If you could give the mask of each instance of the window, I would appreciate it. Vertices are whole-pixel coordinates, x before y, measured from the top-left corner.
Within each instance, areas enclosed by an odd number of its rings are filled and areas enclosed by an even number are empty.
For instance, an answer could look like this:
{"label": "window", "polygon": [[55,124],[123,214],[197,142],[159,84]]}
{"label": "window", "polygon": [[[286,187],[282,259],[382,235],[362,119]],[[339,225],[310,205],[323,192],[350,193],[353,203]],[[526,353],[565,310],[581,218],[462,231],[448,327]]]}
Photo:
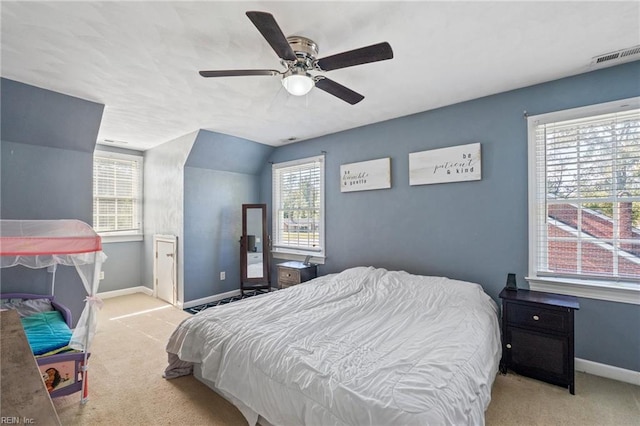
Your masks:
{"label": "window", "polygon": [[529,278],[531,288],[587,297],[640,304],[640,97],[622,101],[529,117],[529,258]]}
{"label": "window", "polygon": [[97,151],[94,155],[93,186],[93,219],[94,227],[101,236],[106,237],[105,241],[113,241],[140,240],[143,234],[142,225],[142,175],[143,157],[104,151]]}
{"label": "window", "polygon": [[274,164],[272,169],[273,185],[273,254],[277,257],[300,260],[307,256],[312,256],[317,263],[323,263],[325,254],[324,237],[324,156],[309,158],[283,163]]}

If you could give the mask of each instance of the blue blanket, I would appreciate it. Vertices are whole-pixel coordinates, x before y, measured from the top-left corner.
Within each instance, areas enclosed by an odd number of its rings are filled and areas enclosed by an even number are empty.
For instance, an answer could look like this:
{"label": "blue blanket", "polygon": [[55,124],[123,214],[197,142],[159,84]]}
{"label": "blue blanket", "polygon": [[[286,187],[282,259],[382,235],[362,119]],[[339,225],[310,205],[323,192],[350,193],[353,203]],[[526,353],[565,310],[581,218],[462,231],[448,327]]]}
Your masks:
{"label": "blue blanket", "polygon": [[32,315],[21,319],[26,335],[34,355],[40,355],[68,345],[73,332],[67,325],[59,311],[48,311]]}

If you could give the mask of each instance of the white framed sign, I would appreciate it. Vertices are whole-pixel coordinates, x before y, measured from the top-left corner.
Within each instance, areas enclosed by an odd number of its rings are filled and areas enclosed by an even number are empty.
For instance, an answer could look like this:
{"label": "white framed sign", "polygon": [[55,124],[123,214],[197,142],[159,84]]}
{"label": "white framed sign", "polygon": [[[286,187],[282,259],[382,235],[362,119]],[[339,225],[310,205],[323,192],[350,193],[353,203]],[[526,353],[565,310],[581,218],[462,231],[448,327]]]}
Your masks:
{"label": "white framed sign", "polygon": [[409,154],[409,175],[410,185],[418,185],[466,181],[481,180],[481,143],[475,143],[473,144],[463,145],[412,153]]}
{"label": "white framed sign", "polygon": [[390,157],[380,159],[341,165],[340,169],[341,181],[341,192],[347,192],[369,190],[390,188],[391,184],[390,165],[391,161]]}

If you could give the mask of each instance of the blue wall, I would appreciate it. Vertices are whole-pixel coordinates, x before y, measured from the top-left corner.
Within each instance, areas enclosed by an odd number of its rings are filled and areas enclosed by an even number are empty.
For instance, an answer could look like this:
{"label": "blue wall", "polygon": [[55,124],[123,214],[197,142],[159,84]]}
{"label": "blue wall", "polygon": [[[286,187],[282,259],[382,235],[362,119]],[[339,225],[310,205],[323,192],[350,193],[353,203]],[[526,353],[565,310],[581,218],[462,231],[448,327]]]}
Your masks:
{"label": "blue wall", "polygon": [[[2,78],[0,82],[1,114],[0,152],[1,156],[0,182],[0,216],[4,219],[79,219],[92,225],[92,187],[93,153],[104,106],[99,104]],[[1,292],[18,291],[38,293],[49,293],[50,275],[44,270],[30,270],[20,267],[0,270]],[[60,267],[56,276],[56,298],[71,309],[76,322],[84,305],[85,290],[74,268]]]}
{"label": "blue wall", "polygon": [[[240,283],[240,265],[239,242],[242,230],[242,204],[258,202],[260,193],[260,172],[273,148],[247,140],[208,131],[200,130],[185,164],[184,173],[184,301],[187,302],[239,289]],[[221,282],[219,274],[225,271],[226,279]]]}
{"label": "blue wall", "polygon": [[[75,218],[91,224],[93,220],[92,211],[92,181],[93,153],[1,140],[1,201],[0,214],[3,219],[52,219]],[[3,100],[2,110],[10,108]],[[9,122],[3,120],[3,129]]]}
{"label": "blue wall", "polygon": [[100,283],[99,293],[103,293],[136,287],[143,286],[144,255],[144,251],[143,241],[121,242],[113,242],[105,243],[103,240],[103,251],[107,256],[107,261],[103,264],[102,269],[104,273],[104,278]]}
{"label": "blue wall", "polygon": [[[185,301],[237,289],[237,253],[241,203],[255,202],[258,189],[261,202],[271,203],[271,168],[265,160],[279,162],[326,153],[326,214],[327,264],[319,268],[321,273],[335,272],[351,266],[367,264],[416,273],[447,276],[478,282],[496,299],[509,271],[517,273],[519,286],[526,286],[527,258],[527,131],[523,113],[537,114],[640,95],[640,62],[627,64],[347,131],[275,149],[241,139],[201,130],[185,165],[184,193]],[[0,208],[1,218],[75,218],[92,223],[91,186],[92,155],[104,106],[4,79],[2,79],[1,167]],[[640,372],[640,337],[635,326],[640,323],[640,306],[584,299],[576,316],[576,356]],[[475,142],[482,143],[482,181],[409,187],[408,182],[408,153]],[[339,192],[339,165],[383,157],[392,158],[392,189],[347,193]],[[58,272],[56,293],[60,300],[71,307],[77,320],[85,292],[70,267]],[[25,282],[37,292],[47,288],[48,275],[42,271],[25,280],[17,270],[2,270],[1,291],[23,290]],[[107,263],[131,258],[131,253],[114,246]],[[219,281],[220,270],[227,272],[227,281]],[[353,106],[343,105],[346,114]]]}
{"label": "blue wall", "polygon": [[98,131],[103,113],[104,105],[3,78],[0,81],[1,89],[2,107],[1,116],[2,120],[1,137],[2,141],[7,141],[59,148],[90,153],[94,151]]}
{"label": "blue wall", "polygon": [[261,172],[266,163],[268,157],[275,148],[248,140],[228,135],[200,129],[185,163],[185,167],[193,167],[255,175]]}
{"label": "blue wall", "polygon": [[[496,300],[509,272],[517,273],[519,286],[527,287],[524,277],[528,272],[527,125],[522,113],[536,114],[621,99],[640,95],[640,61],[572,77],[359,128],[277,148],[269,161],[280,162],[317,155],[326,150],[326,264],[319,269],[322,274],[336,272],[352,266],[367,265],[478,282]],[[583,299],[576,317],[576,356],[582,358],[640,372],[640,333],[635,325],[640,324],[640,306]],[[482,180],[433,185],[409,186],[408,155],[413,152],[472,143],[482,143]],[[391,156],[392,166],[392,189],[341,193],[339,187],[339,165]],[[262,201],[271,204],[271,167],[264,167],[262,174]]]}
{"label": "blue wall", "polygon": [[[185,301],[190,301],[238,289],[240,284],[240,264],[239,243],[242,225],[242,213],[241,204],[246,203],[257,203],[259,199],[258,178],[254,175],[218,171],[199,168],[185,167],[185,187],[184,286]],[[226,279],[221,282],[219,274],[225,271]]]}

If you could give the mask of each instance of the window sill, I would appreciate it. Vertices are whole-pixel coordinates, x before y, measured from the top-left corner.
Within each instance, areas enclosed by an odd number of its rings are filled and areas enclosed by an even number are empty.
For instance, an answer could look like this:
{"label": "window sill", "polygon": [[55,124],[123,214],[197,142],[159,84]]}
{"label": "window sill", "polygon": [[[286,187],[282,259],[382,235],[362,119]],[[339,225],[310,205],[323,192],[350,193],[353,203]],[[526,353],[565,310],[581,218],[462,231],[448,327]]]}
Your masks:
{"label": "window sill", "polygon": [[640,286],[630,283],[597,282],[573,279],[567,279],[543,277],[526,277],[531,290],[576,296],[594,299],[625,303],[640,305]]}
{"label": "window sill", "polygon": [[[305,255],[284,252],[278,251],[272,251],[272,255],[274,259],[290,260],[294,261],[298,261],[302,262],[306,259]],[[312,256],[309,262],[315,264],[324,265],[325,261],[325,257],[321,255]]]}
{"label": "window sill", "polygon": [[100,235],[103,243],[107,244],[111,243],[132,242],[143,241],[143,234],[130,234],[128,235]]}

